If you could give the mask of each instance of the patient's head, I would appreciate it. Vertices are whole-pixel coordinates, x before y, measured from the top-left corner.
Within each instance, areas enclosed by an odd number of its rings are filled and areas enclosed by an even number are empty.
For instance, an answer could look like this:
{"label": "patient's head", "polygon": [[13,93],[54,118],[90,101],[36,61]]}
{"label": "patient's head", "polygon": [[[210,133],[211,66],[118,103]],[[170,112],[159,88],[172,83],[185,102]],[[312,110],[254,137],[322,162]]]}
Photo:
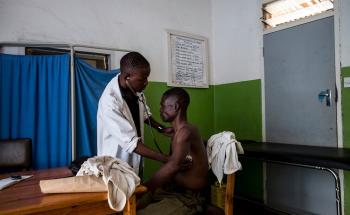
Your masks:
{"label": "patient's head", "polygon": [[180,114],[184,116],[186,116],[186,114],[187,108],[190,102],[190,98],[188,93],[183,89],[178,87],[174,87],[166,91],[163,95],[161,101],[161,106],[160,110],[161,118],[166,122],[170,122],[174,120],[178,114]]}

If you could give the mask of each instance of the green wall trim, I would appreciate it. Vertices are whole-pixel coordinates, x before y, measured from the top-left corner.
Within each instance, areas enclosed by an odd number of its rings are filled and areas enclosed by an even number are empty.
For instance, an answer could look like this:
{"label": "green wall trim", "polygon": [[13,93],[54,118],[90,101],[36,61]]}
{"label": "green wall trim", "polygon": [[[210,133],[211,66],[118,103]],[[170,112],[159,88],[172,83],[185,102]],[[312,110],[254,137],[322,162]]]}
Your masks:
{"label": "green wall trim", "polygon": [[[261,79],[256,80],[246,81],[228,84],[216,85],[214,87],[214,127],[215,133],[223,131],[230,131],[234,132],[238,140],[246,139],[258,141],[262,141],[262,126]],[[236,178],[235,191],[238,195],[263,202],[263,172],[262,163],[258,161],[248,160],[241,160],[243,169],[237,172]]]}
{"label": "green wall trim", "polygon": [[[191,103],[188,112],[188,118],[190,122],[198,126],[203,138],[207,139],[213,134],[226,130],[234,132],[238,140],[247,139],[259,141],[262,140],[261,80],[246,81],[212,86],[206,89],[190,88],[186,88],[191,97]],[[238,172],[236,180],[235,193],[251,198],[262,201],[263,199],[263,170],[261,162],[246,160],[242,160],[243,170]],[[161,96],[164,91],[169,88],[165,82],[150,82],[146,92],[148,103],[151,108],[154,117],[159,121],[159,105]],[[345,88],[342,85],[342,109],[343,131],[343,146],[350,149],[350,88]],[[345,214],[350,214],[350,171],[344,171],[344,204]],[[145,178],[148,178],[153,172],[159,168],[160,163],[146,159],[145,163],[146,167]],[[160,135],[155,131],[157,139],[163,151],[168,151],[170,140]],[[342,83],[344,77],[350,77],[350,67],[345,67],[341,69]],[[153,148],[152,140],[147,127],[145,131],[146,144]]]}
{"label": "green wall trim", "polygon": [[[225,130],[234,132],[237,139],[249,139],[258,141],[262,139],[261,91],[261,80],[253,80],[234,83],[208,86],[210,88],[185,88],[190,95],[191,99],[190,105],[188,111],[188,121],[196,125],[204,139],[208,139],[211,135]],[[235,191],[239,195],[255,199],[262,201],[263,196],[262,175],[262,166],[261,162],[253,161],[242,161],[243,166],[243,170],[237,173]],[[163,93],[170,88],[165,82],[150,82],[145,92],[149,106],[155,119],[160,120],[159,114],[160,100]],[[145,158],[145,179],[147,179],[159,168],[160,163]],[[164,152],[168,152],[170,139],[161,135],[154,131],[158,142]],[[148,127],[146,125],[145,132],[145,143],[149,146],[155,149],[152,138]]]}
{"label": "green wall trim", "polygon": [[[342,109],[343,131],[343,147],[346,148],[350,148],[350,88],[344,88],[343,84],[344,84],[343,78],[346,77],[350,77],[350,67],[345,67],[341,69],[342,94]],[[344,214],[350,214],[350,171],[344,171]]]}
{"label": "green wall trim", "polygon": [[[190,97],[190,104],[188,110],[188,121],[193,124],[197,126],[201,134],[204,139],[208,139],[213,133],[214,127],[214,118],[213,87],[209,85],[209,88],[184,88],[189,93]],[[160,103],[161,97],[164,92],[171,87],[166,85],[168,83],[160,82],[149,82],[149,83],[145,91],[148,106],[150,107],[153,117],[159,122],[161,122],[159,108],[160,110]],[[145,171],[144,178],[147,179],[160,167],[160,163],[149,159],[145,159]],[[164,136],[160,134],[155,130],[154,131],[158,144],[160,145],[163,152],[168,152],[170,144],[170,138]],[[145,144],[156,150],[156,148],[153,143],[152,137],[148,126],[145,126]]]}
{"label": "green wall trim", "polygon": [[245,81],[236,83],[219,85],[214,86],[214,119],[215,127],[214,125],[215,132],[218,132],[228,130],[235,132],[237,139],[247,139],[261,141],[262,139],[262,122],[261,99],[261,81],[260,80]]}
{"label": "green wall trim", "polygon": [[346,67],[341,69],[342,82],[342,108],[343,128],[343,146],[346,148],[350,148],[350,88],[344,88],[343,84],[344,84],[343,78],[346,77],[350,77],[350,67]]}

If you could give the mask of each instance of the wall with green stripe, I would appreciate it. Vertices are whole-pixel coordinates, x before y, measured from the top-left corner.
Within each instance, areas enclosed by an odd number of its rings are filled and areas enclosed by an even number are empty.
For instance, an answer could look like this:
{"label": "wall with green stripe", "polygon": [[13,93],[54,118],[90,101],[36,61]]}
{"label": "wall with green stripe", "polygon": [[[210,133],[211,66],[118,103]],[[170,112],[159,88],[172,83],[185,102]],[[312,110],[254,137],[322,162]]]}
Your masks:
{"label": "wall with green stripe", "polygon": [[[236,134],[237,139],[242,139],[261,140],[262,135],[261,130],[261,85],[260,80],[254,80],[235,83],[211,86],[207,89],[191,88],[185,88],[191,97],[191,101],[188,112],[188,121],[196,125],[199,129],[204,139],[208,139],[211,135],[225,130],[232,131]],[[254,161],[242,161],[243,166],[243,170],[237,174],[236,183],[236,193],[246,197],[262,200],[263,193],[262,180],[262,167],[261,163]],[[162,93],[169,88],[166,83],[160,82],[150,82],[146,90],[147,100],[155,119],[159,120],[159,106]],[[145,179],[149,178],[153,172],[159,168],[160,163],[147,159],[145,161]],[[156,138],[163,151],[168,152],[170,139],[163,136],[154,131],[156,134]],[[145,127],[145,140],[146,144],[155,149],[148,127]]]}
{"label": "wall with green stripe", "polygon": [[225,130],[234,131],[237,139],[247,139],[260,141],[262,138],[262,129],[261,125],[262,121],[261,108],[261,85],[260,80],[255,80],[251,81],[247,81],[229,84],[217,85],[214,88],[214,114],[215,132],[219,132]]}
{"label": "wall with green stripe", "polygon": [[[211,85],[209,88],[202,89],[198,88],[186,88],[186,90],[190,96],[190,104],[188,110],[188,121],[193,124],[197,126],[201,134],[204,139],[208,139],[213,133],[214,127],[214,112],[213,93],[213,89]],[[166,83],[162,82],[149,82],[145,92],[147,98],[147,102],[152,112],[154,118],[159,122],[161,122],[159,112],[160,104],[160,100],[163,93],[169,88]],[[145,179],[149,178],[153,172],[159,168],[160,164],[161,163],[147,159],[145,161]],[[154,130],[155,135],[159,145],[160,145],[163,152],[168,152],[170,142],[170,138],[164,136],[159,134]],[[145,126],[145,143],[152,148],[156,149],[153,143],[152,137],[148,126]]]}
{"label": "wall with green stripe", "polygon": [[[344,88],[343,83],[343,78],[346,77],[350,77],[350,67],[345,67],[341,69],[342,83],[342,108],[343,130],[343,144],[344,148],[350,148],[350,88]],[[344,171],[344,205],[345,213],[343,214],[350,214],[350,171]]]}
{"label": "wall with green stripe", "polygon": [[[262,123],[261,100],[261,80],[253,80],[229,84],[217,85],[214,88],[214,128],[215,132],[220,132],[225,130],[234,132],[238,140],[249,140],[262,141]],[[254,160],[242,160],[243,170],[237,173],[235,188],[235,192],[241,196],[242,196],[261,201],[263,200],[263,182],[262,163]]]}
{"label": "wall with green stripe", "polygon": [[[253,80],[235,83],[211,86],[205,89],[186,88],[191,97],[191,102],[188,112],[188,120],[192,123],[198,126],[203,138],[208,139],[211,135],[224,130],[232,131],[235,133],[238,140],[246,139],[260,141],[262,138],[261,92],[261,80]],[[242,160],[243,170],[237,173],[235,192],[242,196],[262,201],[263,199],[263,178],[262,163],[251,160]],[[159,106],[162,93],[169,88],[164,82],[150,82],[147,88],[146,93],[148,99],[148,103],[151,108],[154,117],[159,121]],[[350,147],[350,88],[342,88],[343,139],[345,149]],[[344,171],[344,202],[345,214],[350,214],[350,171]],[[151,174],[159,168],[160,163],[146,159],[145,164],[146,169],[145,174],[145,179],[149,178]],[[164,152],[168,152],[170,139],[160,135],[155,130],[156,138]],[[146,144],[155,149],[148,127],[146,127],[145,134]],[[346,77],[350,77],[350,67],[346,67],[341,69],[342,78]]]}

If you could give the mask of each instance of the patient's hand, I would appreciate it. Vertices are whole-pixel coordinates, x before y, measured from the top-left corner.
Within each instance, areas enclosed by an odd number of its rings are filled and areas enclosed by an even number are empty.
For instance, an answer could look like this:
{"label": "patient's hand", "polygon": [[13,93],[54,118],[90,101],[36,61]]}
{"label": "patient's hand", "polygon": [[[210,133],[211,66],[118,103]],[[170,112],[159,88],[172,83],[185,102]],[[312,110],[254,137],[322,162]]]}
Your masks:
{"label": "patient's hand", "polygon": [[181,166],[181,170],[184,171],[185,171],[191,168],[193,164],[193,160],[191,155],[187,155],[183,161]]}

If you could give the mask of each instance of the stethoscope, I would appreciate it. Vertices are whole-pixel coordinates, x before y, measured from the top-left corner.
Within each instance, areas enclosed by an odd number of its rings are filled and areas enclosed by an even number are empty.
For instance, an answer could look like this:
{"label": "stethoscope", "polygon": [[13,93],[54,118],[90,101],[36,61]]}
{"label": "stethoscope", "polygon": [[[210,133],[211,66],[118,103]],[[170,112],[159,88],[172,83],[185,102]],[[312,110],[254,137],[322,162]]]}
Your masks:
{"label": "stethoscope", "polygon": [[126,77],[126,84],[130,90],[131,90],[134,95],[138,97],[139,103],[140,101],[143,105],[144,109],[146,113],[149,126],[148,126],[153,139],[153,141],[159,152],[163,154],[163,153],[158,144],[155,137],[152,126],[151,127],[150,115],[148,110],[146,104],[144,93],[143,91],[138,94],[137,94],[133,88],[129,83],[129,81],[128,83],[129,77]]}

